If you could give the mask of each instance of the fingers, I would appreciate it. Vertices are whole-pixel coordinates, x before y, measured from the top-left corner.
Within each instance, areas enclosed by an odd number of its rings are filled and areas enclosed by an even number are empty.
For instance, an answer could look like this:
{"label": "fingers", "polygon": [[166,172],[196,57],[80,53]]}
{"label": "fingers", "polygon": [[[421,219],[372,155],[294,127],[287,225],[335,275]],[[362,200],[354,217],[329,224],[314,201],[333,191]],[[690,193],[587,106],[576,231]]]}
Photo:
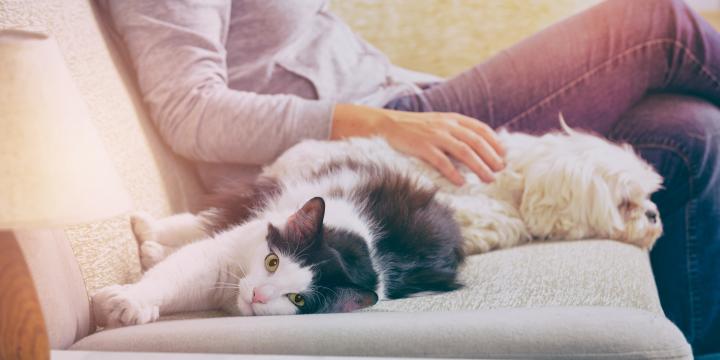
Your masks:
{"label": "fingers", "polygon": [[470,131],[463,127],[459,126],[451,130],[451,134],[460,141],[472,148],[472,149],[492,171],[496,172],[502,170],[504,167],[504,161],[496,151],[484,138],[482,138],[474,132]]}
{"label": "fingers", "polygon": [[506,151],[496,132],[488,125],[476,119],[459,114],[451,114],[454,119],[462,126],[471,130],[485,140],[493,148],[493,152],[502,157],[506,156]]}
{"label": "fingers", "polygon": [[436,169],[444,176],[456,185],[460,186],[464,184],[464,179],[448,157],[441,150],[434,146],[430,146],[420,153],[420,157]]}
{"label": "fingers", "polygon": [[454,158],[463,163],[484,182],[491,182],[495,180],[494,172],[502,170],[504,166],[505,149],[495,131],[487,125],[477,120],[456,113],[412,113],[395,111],[389,118],[389,122],[379,129],[378,133],[384,136],[392,146],[404,153],[421,158],[435,168],[444,176],[456,185],[464,184],[464,178],[452,163],[450,157]]}
{"label": "fingers", "polygon": [[476,150],[465,142],[461,141],[454,137],[449,135],[440,136],[442,142],[437,144],[443,150],[455,158],[463,163],[472,171],[484,182],[492,182],[495,178],[491,169],[480,157]]}

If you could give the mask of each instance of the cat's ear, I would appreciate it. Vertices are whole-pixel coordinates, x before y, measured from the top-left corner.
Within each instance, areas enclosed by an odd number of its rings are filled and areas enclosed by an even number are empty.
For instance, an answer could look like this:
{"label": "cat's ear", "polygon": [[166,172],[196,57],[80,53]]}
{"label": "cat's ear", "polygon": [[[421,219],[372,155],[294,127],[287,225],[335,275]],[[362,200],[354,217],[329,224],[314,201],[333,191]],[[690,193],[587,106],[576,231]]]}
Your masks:
{"label": "cat's ear", "polygon": [[344,287],[336,289],[336,295],[335,302],[330,307],[329,312],[334,313],[339,313],[350,312],[371,306],[378,302],[378,297],[376,293],[370,290],[357,287]]}
{"label": "cat's ear", "polygon": [[315,197],[306,202],[299,210],[289,217],[286,226],[288,235],[295,239],[307,240],[308,239],[314,239],[322,234],[324,214],[325,212],[325,203],[323,199],[319,197]]}

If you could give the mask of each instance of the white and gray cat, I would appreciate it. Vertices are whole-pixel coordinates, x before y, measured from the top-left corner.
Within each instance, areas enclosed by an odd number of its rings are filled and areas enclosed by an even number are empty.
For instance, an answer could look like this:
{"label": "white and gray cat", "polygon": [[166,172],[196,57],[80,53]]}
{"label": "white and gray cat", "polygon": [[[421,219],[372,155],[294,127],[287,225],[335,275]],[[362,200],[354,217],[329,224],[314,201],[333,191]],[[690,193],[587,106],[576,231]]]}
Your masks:
{"label": "white and gray cat", "polygon": [[249,187],[231,186],[219,192],[212,208],[197,215],[181,214],[158,220],[136,215],[132,220],[135,233],[141,243],[142,262],[147,271],[136,284],[109,286],[93,296],[95,317],[99,326],[112,327],[147,323],[157,320],[159,316],[179,312],[218,309],[237,315],[264,315],[347,312],[373,305],[380,299],[393,299],[428,293],[450,291],[461,287],[457,280],[458,267],[464,260],[462,235],[450,209],[436,200],[434,188],[420,183],[386,166],[342,161],[329,163],[308,175],[280,178],[265,176]]}
{"label": "white and gray cat", "polygon": [[458,289],[457,273],[466,253],[478,253],[534,241],[603,238],[619,240],[645,249],[650,248],[662,233],[662,223],[651,195],[660,188],[663,179],[627,145],[615,144],[596,136],[571,129],[560,119],[562,131],[537,136],[500,131],[498,135],[508,149],[505,168],[490,185],[483,183],[465,167],[459,167],[467,182],[461,187],[452,186],[441,174],[422,161],[397,152],[383,139],[350,139],[346,141],[302,141],[264,169],[262,177],[252,187],[230,187],[219,193],[213,207],[197,215],[181,214],[157,221],[145,216],[134,217],[133,223],[147,272],[137,284],[104,288],[93,297],[96,318],[101,326],[117,326],[152,322],[161,314],[197,310],[222,309],[237,315],[263,315],[354,311],[382,300]]}

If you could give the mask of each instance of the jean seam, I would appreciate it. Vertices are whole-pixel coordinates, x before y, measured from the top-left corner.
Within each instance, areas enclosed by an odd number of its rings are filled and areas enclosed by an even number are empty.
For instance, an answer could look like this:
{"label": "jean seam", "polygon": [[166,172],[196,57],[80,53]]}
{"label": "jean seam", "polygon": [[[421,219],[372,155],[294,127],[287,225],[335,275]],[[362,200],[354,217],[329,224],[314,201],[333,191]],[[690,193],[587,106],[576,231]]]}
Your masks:
{"label": "jean seam", "polygon": [[691,197],[684,209],[685,221],[685,236],[686,240],[685,253],[687,266],[688,286],[689,295],[690,327],[689,332],[687,335],[688,341],[692,342],[699,329],[697,327],[701,320],[699,315],[695,309],[698,308],[699,298],[695,290],[697,287],[697,260],[695,255],[695,237],[690,234],[694,233],[691,231],[692,225],[691,219],[695,212],[696,200],[692,198],[694,191],[693,179],[695,172],[689,159],[672,140],[666,138],[666,142],[649,142],[633,145],[637,149],[643,148],[646,149],[652,148],[666,150],[671,152],[680,158],[688,170],[688,179],[687,183],[689,194]]}
{"label": "jean seam", "polygon": [[699,289],[698,267],[696,243],[696,238],[691,234],[695,234],[694,223],[690,220],[696,217],[696,199],[691,199],[686,206],[686,236],[687,242],[686,249],[687,267],[691,301],[690,317],[691,321],[690,327],[691,331],[689,336],[691,343],[699,332],[698,324],[701,324],[700,314],[695,309],[700,307],[700,299],[698,293],[695,289]]}
{"label": "jean seam", "polygon": [[682,50],[685,56],[689,58],[699,66],[702,73],[710,79],[714,83],[716,87],[720,87],[720,82],[712,73],[707,66],[702,63],[683,43],[675,39],[672,42],[676,48]]}
{"label": "jean seam", "polygon": [[514,117],[504,124],[505,127],[509,127],[536,109],[548,103],[556,98],[560,95],[565,93],[583,81],[605,69],[610,65],[638,51],[641,51],[649,47],[657,45],[666,45],[671,44],[682,49],[684,54],[688,56],[692,61],[700,65],[702,72],[714,82],[716,86],[720,87],[720,83],[702,63],[678,40],[666,38],[649,41],[633,46],[614,56],[581,75],[574,80],[561,87],[545,97],[529,108]]}
{"label": "jean seam", "polygon": [[478,72],[486,94],[487,99],[488,117],[489,118],[485,123],[491,124],[495,124],[493,104],[493,98],[491,94],[489,82],[487,78],[483,72],[479,70]]}

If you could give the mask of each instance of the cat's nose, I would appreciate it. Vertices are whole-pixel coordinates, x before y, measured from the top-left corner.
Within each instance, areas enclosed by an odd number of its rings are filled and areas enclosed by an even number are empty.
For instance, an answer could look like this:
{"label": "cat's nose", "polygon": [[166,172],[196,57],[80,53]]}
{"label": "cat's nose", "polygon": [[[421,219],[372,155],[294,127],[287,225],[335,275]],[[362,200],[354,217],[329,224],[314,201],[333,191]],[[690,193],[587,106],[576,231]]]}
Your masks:
{"label": "cat's nose", "polygon": [[260,295],[255,291],[253,291],[252,303],[266,303],[267,299]]}
{"label": "cat's nose", "polygon": [[264,285],[253,288],[253,292],[252,303],[260,303],[264,304],[271,300],[274,295],[275,290],[272,286]]}

